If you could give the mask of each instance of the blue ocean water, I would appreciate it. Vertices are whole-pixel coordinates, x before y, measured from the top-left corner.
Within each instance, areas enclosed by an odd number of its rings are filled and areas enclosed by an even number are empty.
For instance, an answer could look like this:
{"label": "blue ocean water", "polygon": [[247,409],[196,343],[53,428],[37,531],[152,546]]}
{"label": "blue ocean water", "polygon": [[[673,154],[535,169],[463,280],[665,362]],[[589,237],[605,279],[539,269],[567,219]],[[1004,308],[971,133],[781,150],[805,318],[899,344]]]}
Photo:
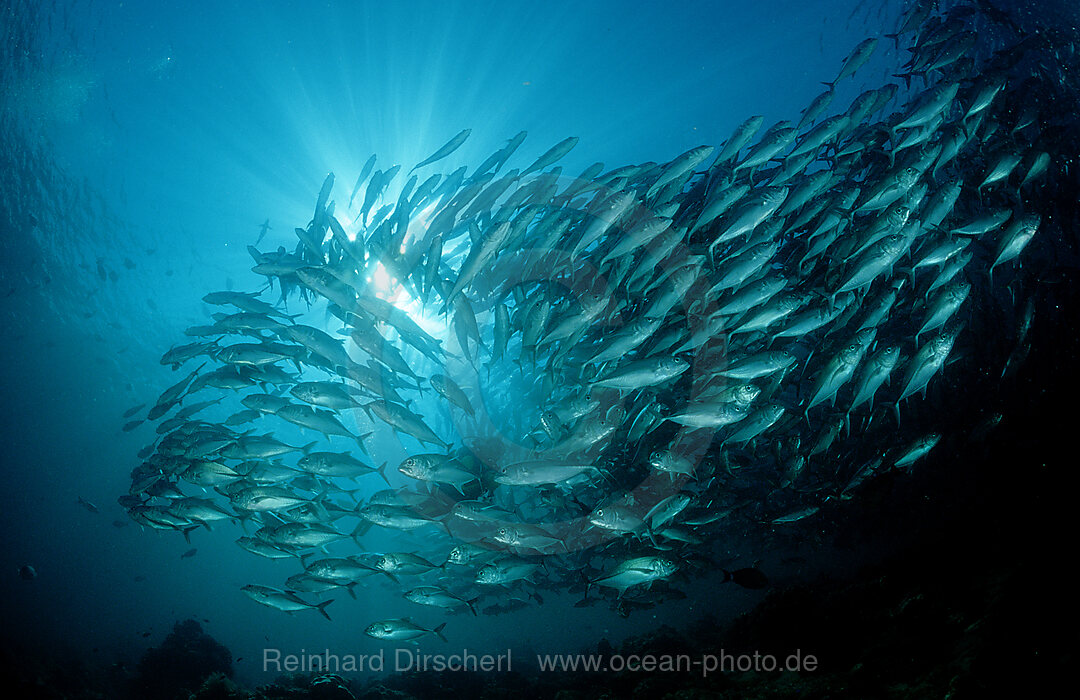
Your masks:
{"label": "blue ocean water", "polygon": [[[765,125],[798,117],[861,40],[895,30],[906,3],[893,0],[766,1],[757,3],[526,2],[290,2],[7,3],[9,45],[3,51],[5,226],[0,281],[5,334],[0,347],[0,435],[6,484],[0,514],[4,571],[0,584],[7,634],[31,645],[58,646],[99,660],[132,663],[181,619],[194,618],[235,654],[238,678],[252,685],[273,680],[260,664],[264,648],[368,654],[387,647],[362,631],[374,619],[409,615],[427,627],[446,621],[451,647],[493,653],[564,652],[603,638],[614,641],[666,624],[681,626],[710,615],[726,621],[751,608],[765,593],[693,577],[680,586],[688,597],[621,618],[605,606],[574,608],[566,595],[504,615],[447,615],[404,602],[394,586],[366,586],[354,601],[338,591],[329,622],[309,611],[288,615],[257,605],[240,592],[249,583],[280,586],[297,564],[255,558],[236,548],[240,528],[227,522],[193,532],[190,544],[176,532],[148,530],[132,521],[115,499],[128,492],[137,452],[157,438],[152,422],[122,433],[126,408],[148,403],[195,366],[174,372],[157,358],[218,309],[199,300],[209,291],[261,289],[247,248],[270,223],[259,249],[295,248],[294,228],[306,226],[327,172],[336,173],[335,197],[345,198],[365,161],[374,153],[380,168],[418,163],[462,129],[472,129],[465,144],[437,165],[439,173],[475,165],[523,129],[529,133],[515,161],[519,168],[568,135],[581,141],[559,164],[572,176],[593,164],[664,163],[697,145],[721,145],[749,115],[763,115]],[[907,56],[884,38],[868,64],[836,90],[838,105],[889,80]],[[868,555],[823,548],[791,577],[842,569]],[[408,451],[385,429],[369,445],[376,462],[398,463]],[[372,476],[359,482],[361,498],[386,486]],[[275,433],[292,445],[307,442],[297,430]],[[378,534],[371,544],[389,549],[402,541]],[[739,552],[746,568],[769,555]],[[17,575],[29,563],[37,573],[31,582]],[[294,297],[289,312],[306,311]],[[395,487],[409,480],[392,472]]]}

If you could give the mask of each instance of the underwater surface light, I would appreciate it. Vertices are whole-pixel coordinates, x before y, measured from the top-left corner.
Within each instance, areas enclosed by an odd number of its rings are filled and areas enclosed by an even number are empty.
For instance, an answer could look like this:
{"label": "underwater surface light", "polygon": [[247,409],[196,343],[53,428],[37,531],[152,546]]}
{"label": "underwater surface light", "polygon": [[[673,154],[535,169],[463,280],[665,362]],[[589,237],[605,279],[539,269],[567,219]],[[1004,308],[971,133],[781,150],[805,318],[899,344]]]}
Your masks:
{"label": "underwater surface light", "polygon": [[413,297],[408,290],[393,277],[381,262],[377,262],[372,269],[372,275],[367,279],[376,296],[392,304],[397,308],[406,313],[426,332],[436,338],[443,339],[450,337],[451,331],[449,327],[450,317],[430,314],[426,312],[424,305],[421,300]]}

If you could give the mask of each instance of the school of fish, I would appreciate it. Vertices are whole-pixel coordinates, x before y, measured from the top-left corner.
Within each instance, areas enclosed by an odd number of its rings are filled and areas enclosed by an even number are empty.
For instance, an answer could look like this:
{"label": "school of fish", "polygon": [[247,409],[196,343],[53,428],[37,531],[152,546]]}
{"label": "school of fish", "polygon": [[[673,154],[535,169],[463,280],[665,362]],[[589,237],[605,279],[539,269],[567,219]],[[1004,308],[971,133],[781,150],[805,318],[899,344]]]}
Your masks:
{"label": "school of fish", "polygon": [[[1013,295],[1026,249],[1047,224],[1030,196],[1058,171],[1060,156],[1042,132],[1040,106],[1024,89],[1024,64],[1042,45],[979,29],[994,23],[974,6],[912,2],[896,34],[867,40],[856,47],[824,90],[798,117],[766,127],[761,116],[747,118],[722,146],[698,145],[668,162],[606,168],[600,162],[569,178],[557,164],[579,144],[569,137],[534,158],[522,158],[524,131],[475,168],[435,174],[432,168],[467,142],[468,128],[406,174],[368,159],[351,189],[342,193],[329,174],[294,248],[251,252],[262,292],[219,291],[202,297],[220,310],[160,359],[184,375],[148,408],[129,410],[126,431],[156,420],[157,439],[143,451],[121,504],[140,525],[184,534],[234,523],[237,545],[254,556],[293,560],[293,576],[242,588],[253,601],[279,610],[320,612],[343,593],[361,599],[369,586],[392,586],[403,600],[399,616],[371,622],[366,634],[391,641],[443,636],[444,623],[414,624],[409,608],[492,615],[543,602],[542,592],[573,593],[578,605],[607,604],[622,614],[680,595],[676,577],[712,573],[718,552],[735,553],[746,530],[800,527],[828,504],[843,504],[884,471],[915,469],[944,436],[901,417],[943,382],[970,319],[992,295]],[[836,85],[851,80],[887,41],[909,50],[898,80],[863,92],[845,106],[835,103]],[[1034,311],[1017,300],[1010,321],[1017,348],[1023,348]],[[765,574],[746,564],[722,577],[748,588],[766,586]],[[388,463],[381,445],[388,439],[406,456]]]}

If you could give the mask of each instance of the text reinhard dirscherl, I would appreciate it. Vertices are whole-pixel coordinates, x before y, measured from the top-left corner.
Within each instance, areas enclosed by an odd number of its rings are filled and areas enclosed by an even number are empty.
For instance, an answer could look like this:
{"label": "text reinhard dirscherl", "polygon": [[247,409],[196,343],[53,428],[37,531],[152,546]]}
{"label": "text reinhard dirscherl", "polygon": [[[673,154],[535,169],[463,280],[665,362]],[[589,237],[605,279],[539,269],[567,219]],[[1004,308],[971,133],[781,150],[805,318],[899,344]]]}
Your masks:
{"label": "text reinhard dirscherl", "polygon": [[[685,654],[642,654],[638,655],[554,654],[536,656],[536,666],[540,672],[700,672],[703,677],[715,672],[725,673],[758,672],[813,672],[819,667],[816,656],[797,650],[785,657],[757,652],[750,654],[729,654],[722,650],[716,654],[689,655]],[[309,653],[302,648],[299,653],[283,653],[280,649],[266,648],[263,652],[263,672],[321,672],[340,673],[432,671],[437,672],[512,672],[512,652],[508,648],[504,654],[476,654],[466,649],[451,654],[427,654],[415,649],[396,648],[390,658],[392,665],[388,665],[388,655],[385,649],[373,654],[336,654],[327,649],[320,653]]]}
{"label": "text reinhard dirscherl", "polygon": [[505,654],[476,654],[464,649],[460,653],[442,654],[426,654],[414,649],[398,648],[393,651],[392,666],[387,666],[387,653],[383,650],[373,654],[336,654],[327,649],[321,653],[309,653],[302,648],[299,653],[285,654],[279,649],[265,648],[263,652],[263,672],[329,672],[333,673],[364,672],[452,671],[478,671],[491,672],[512,671],[511,650],[507,650]]}

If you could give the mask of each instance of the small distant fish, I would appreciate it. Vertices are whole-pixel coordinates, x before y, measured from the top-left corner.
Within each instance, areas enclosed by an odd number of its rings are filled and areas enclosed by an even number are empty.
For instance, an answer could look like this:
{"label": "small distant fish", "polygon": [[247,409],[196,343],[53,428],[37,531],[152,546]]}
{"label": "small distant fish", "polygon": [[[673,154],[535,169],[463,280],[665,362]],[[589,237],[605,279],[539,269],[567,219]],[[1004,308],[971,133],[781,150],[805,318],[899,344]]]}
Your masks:
{"label": "small distant fish", "polygon": [[98,507],[92,503],[80,496],[77,499],[77,503],[85,508],[89,511],[93,513],[98,513],[99,511]]}
{"label": "small distant fish", "polygon": [[772,520],[772,524],[784,524],[797,522],[812,516],[821,509],[817,506],[812,506],[800,510],[783,515]]}
{"label": "small distant fish", "polygon": [[462,145],[471,133],[471,129],[464,129],[456,135],[429,157],[413,167],[410,171],[410,173],[417,169],[442,159],[450,155]]}
{"label": "small distant fish", "polygon": [[21,579],[26,580],[34,580],[38,575],[36,570],[31,564],[26,564],[19,567],[18,572]]}
{"label": "small distant fish", "polygon": [[428,629],[415,624],[408,618],[380,620],[371,624],[364,630],[365,634],[376,639],[392,641],[409,641],[428,634],[433,634],[443,641],[447,641],[442,631],[447,623],[442,623],[433,629]]}
{"label": "small distant fish", "polygon": [[287,612],[309,609],[316,610],[328,620],[331,619],[325,609],[334,599],[329,599],[316,604],[307,603],[291,592],[258,585],[243,586],[242,591],[253,600],[263,605]]}
{"label": "small distant fish", "polygon": [[123,419],[129,419],[143,409],[146,405],[145,403],[141,403],[126,410],[123,414]]}
{"label": "small distant fish", "polygon": [[254,245],[258,246],[265,236],[268,231],[273,229],[272,228],[269,223],[269,218],[264,223],[260,225],[260,231],[256,241]]}
{"label": "small distant fish", "polygon": [[197,552],[197,548],[193,548],[184,552],[180,557],[181,559],[194,557]]}
{"label": "small distant fish", "polygon": [[873,38],[869,38],[860,43],[848,56],[845,60],[840,72],[834,81],[822,83],[832,89],[839,82],[845,78],[851,76],[868,61],[877,45],[879,39]]}
{"label": "small distant fish", "polygon": [[568,137],[552,147],[538,158],[528,167],[520,173],[519,177],[523,177],[533,172],[541,169],[556,162],[568,153],[579,141],[579,137]]}
{"label": "small distant fish", "polygon": [[894,463],[894,466],[900,469],[908,468],[931,451],[938,443],[942,436],[938,433],[932,433],[921,437],[916,440],[904,450]]}

